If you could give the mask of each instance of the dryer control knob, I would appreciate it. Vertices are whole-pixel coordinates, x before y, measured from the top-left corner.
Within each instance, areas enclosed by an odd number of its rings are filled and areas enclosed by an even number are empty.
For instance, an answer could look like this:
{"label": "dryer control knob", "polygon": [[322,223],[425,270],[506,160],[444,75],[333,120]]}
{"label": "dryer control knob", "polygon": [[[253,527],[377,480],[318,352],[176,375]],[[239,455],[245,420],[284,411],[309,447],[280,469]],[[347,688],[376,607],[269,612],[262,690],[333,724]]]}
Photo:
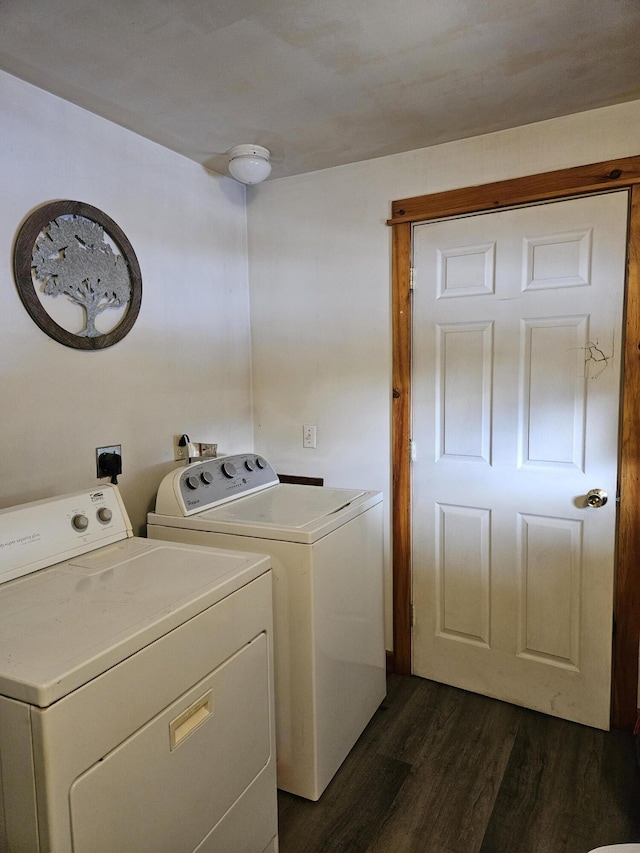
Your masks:
{"label": "dryer control knob", "polygon": [[221,469],[224,476],[230,479],[236,475],[236,469],[233,463],[227,461],[222,464]]}
{"label": "dryer control knob", "polygon": [[88,519],[85,515],[81,514],[77,514],[73,516],[71,524],[76,531],[83,531],[87,529],[89,523]]}
{"label": "dryer control knob", "polygon": [[244,465],[245,463],[245,466],[248,471],[252,471],[255,470],[255,465],[253,461],[249,459],[246,459]]}
{"label": "dryer control knob", "polygon": [[189,488],[193,490],[197,489],[199,485],[199,481],[197,477],[193,475],[191,475],[186,478],[186,484]]}
{"label": "dryer control knob", "polygon": [[264,469],[266,466],[266,461],[261,457],[256,457],[256,462],[257,466],[261,469]]}
{"label": "dryer control knob", "polygon": [[97,512],[97,516],[100,522],[105,523],[109,523],[112,519],[112,512],[110,508],[106,507],[101,507]]}
{"label": "dryer control knob", "polygon": [[213,482],[213,476],[211,472],[205,469],[200,475],[201,480],[204,484],[209,485]]}

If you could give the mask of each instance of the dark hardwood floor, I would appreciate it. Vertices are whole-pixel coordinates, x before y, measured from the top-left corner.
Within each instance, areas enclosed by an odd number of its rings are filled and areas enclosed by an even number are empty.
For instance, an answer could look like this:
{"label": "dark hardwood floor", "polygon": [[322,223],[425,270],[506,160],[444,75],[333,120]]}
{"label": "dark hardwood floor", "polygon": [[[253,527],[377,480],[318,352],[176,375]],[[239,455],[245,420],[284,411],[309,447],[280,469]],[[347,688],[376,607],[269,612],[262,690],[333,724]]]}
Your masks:
{"label": "dark hardwood floor", "polygon": [[315,803],[278,791],[280,853],[328,853],[335,850],[351,853],[571,853],[583,853],[606,844],[640,841],[640,779],[632,733],[618,731],[602,732],[415,677],[389,675],[388,696],[319,801]]}

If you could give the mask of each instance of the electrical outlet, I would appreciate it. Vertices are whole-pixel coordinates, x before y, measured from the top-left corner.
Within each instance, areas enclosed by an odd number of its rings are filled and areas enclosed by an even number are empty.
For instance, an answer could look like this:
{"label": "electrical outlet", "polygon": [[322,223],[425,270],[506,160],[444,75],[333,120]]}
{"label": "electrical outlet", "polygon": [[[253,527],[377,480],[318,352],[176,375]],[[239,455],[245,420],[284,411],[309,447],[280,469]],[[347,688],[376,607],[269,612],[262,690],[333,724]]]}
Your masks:
{"label": "electrical outlet", "polygon": [[96,475],[98,479],[111,475],[103,473],[100,463],[100,456],[105,453],[111,454],[115,454],[121,457],[122,455],[121,445],[114,445],[110,446],[99,447],[95,449],[96,456]]}
{"label": "electrical outlet", "polygon": [[174,457],[174,461],[185,461],[187,457],[187,446],[186,441],[182,446],[179,442],[184,440],[184,433],[179,435],[174,435],[173,439]]}

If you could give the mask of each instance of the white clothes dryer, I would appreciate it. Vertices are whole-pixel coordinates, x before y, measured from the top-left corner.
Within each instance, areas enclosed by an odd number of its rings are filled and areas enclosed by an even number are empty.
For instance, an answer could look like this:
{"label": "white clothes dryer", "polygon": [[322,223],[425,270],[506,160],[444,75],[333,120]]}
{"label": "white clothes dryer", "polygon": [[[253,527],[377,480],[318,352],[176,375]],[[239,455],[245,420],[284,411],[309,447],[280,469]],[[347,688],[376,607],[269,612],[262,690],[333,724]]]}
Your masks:
{"label": "white clothes dryer", "polygon": [[383,625],[383,508],[381,492],[281,483],[271,465],[257,454],[242,454],[192,463],[168,474],[159,487],[155,512],[149,513],[147,534],[151,538],[269,554],[274,578],[274,644],[277,770],[278,788],[312,800],[319,798],[386,695],[386,660]]}
{"label": "white clothes dryer", "polygon": [[135,538],[116,486],[106,487],[0,510],[0,850],[6,853],[210,853],[225,851],[260,853],[277,850],[277,812],[273,698],[271,574],[267,557]]}

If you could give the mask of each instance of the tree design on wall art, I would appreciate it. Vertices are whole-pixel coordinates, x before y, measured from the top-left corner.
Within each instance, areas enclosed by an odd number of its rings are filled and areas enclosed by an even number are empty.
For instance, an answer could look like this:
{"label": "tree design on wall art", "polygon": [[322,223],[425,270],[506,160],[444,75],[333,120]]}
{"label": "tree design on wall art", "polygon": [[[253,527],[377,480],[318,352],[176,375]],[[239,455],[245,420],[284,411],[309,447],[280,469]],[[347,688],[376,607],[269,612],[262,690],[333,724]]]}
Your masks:
{"label": "tree design on wall art", "polygon": [[[81,349],[99,349],[114,344],[130,331],[139,310],[141,299],[141,278],[136,256],[126,237],[113,220],[97,209],[80,202],[65,201],[49,203],[40,208],[26,220],[18,235],[14,257],[16,280],[22,301],[35,322],[51,337],[68,346]],[[47,311],[45,297],[62,297],[83,310],[84,327],[74,333],[59,325]],[[102,334],[96,326],[97,318],[109,309],[124,309],[125,314],[108,333]]]}
{"label": "tree design on wall art", "polygon": [[100,333],[95,326],[96,316],[110,307],[121,307],[130,301],[131,285],[126,263],[121,255],[114,253],[109,243],[105,242],[104,229],[97,223],[82,217],[60,217],[52,221],[38,239],[33,256],[33,267],[36,277],[43,285],[43,293],[54,297],[63,295],[84,309],[87,323],[77,336],[97,337]]}

